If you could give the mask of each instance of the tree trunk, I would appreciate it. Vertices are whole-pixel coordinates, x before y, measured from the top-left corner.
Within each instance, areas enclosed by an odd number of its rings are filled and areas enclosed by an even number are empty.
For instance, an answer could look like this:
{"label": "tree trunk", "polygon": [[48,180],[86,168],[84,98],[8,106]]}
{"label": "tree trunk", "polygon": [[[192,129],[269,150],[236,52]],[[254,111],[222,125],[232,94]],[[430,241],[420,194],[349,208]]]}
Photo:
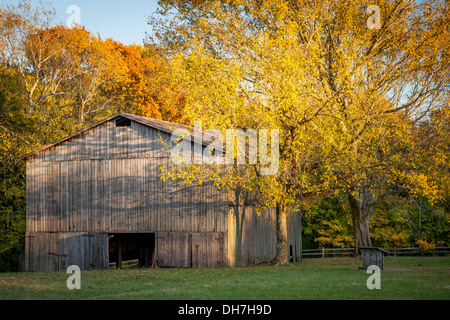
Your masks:
{"label": "tree trunk", "polygon": [[357,191],[357,194],[353,194],[349,191],[348,197],[352,218],[354,232],[355,242],[355,255],[360,255],[358,247],[371,247],[372,245],[370,237],[369,226],[369,221],[373,208],[374,203],[372,193],[367,189],[361,189]]}
{"label": "tree trunk", "polygon": [[[235,199],[234,200],[235,205],[233,209],[234,210],[235,226],[235,257],[234,266],[242,266],[242,254],[243,226],[244,220],[246,213],[246,205],[248,198],[248,192],[244,191],[239,188],[234,190]],[[239,208],[241,207],[241,213]]]}
{"label": "tree trunk", "polygon": [[243,228],[243,222],[245,215],[246,207],[247,206],[243,205],[241,214],[239,211],[239,206],[235,206],[234,209],[234,213],[236,226],[235,235],[235,266],[241,266],[242,264],[242,250]]}
{"label": "tree trunk", "polygon": [[277,203],[276,210],[276,225],[277,239],[276,256],[274,261],[275,265],[288,265],[288,258],[287,249],[288,245],[287,226],[287,216],[285,208]]}

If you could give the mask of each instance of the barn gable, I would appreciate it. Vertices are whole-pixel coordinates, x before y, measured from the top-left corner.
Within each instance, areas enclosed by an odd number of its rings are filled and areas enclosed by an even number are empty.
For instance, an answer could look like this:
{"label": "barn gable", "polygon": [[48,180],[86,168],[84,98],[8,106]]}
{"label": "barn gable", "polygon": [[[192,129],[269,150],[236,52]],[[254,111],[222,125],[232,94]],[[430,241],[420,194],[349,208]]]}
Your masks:
{"label": "barn gable", "polygon": [[21,159],[27,159],[44,154],[44,161],[61,161],[95,159],[128,158],[170,157],[170,152],[167,147],[170,143],[170,135],[176,129],[191,129],[190,127],[159,120],[142,117],[123,113],[119,113],[92,126],[21,157]]}
{"label": "barn gable", "polygon": [[127,158],[131,159],[142,158],[165,157],[170,156],[163,144],[170,143],[170,136],[167,132],[162,132],[150,127],[128,119],[129,122],[127,126],[119,125],[125,118],[119,117],[115,119],[104,123],[80,134],[72,138],[57,144],[49,148],[44,151],[46,161],[63,161],[78,160],[101,159],[114,159]]}

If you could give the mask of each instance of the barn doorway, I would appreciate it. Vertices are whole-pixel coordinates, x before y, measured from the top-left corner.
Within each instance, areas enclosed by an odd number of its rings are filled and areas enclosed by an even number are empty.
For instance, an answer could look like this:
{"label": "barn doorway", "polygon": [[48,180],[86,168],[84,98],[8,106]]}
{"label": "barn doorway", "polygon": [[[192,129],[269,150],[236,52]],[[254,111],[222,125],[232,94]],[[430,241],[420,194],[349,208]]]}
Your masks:
{"label": "barn doorway", "polygon": [[[155,248],[155,233],[112,233],[108,235],[109,260],[110,266],[120,268],[128,266],[133,267],[135,266],[140,267],[151,267],[153,263]],[[136,263],[132,261],[136,259]]]}

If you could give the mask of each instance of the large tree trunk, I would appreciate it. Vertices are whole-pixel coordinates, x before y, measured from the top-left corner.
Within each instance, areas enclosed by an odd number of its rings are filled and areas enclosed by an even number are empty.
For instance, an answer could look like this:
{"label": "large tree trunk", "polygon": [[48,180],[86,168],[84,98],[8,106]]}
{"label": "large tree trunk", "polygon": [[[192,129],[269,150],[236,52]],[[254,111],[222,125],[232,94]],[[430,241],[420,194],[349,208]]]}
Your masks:
{"label": "large tree trunk", "polygon": [[234,255],[235,259],[234,262],[234,266],[242,266],[242,254],[243,226],[244,220],[246,213],[246,205],[248,198],[248,192],[244,191],[237,187],[234,191],[234,201],[233,199],[235,205],[233,206],[235,223],[235,250]]}
{"label": "large tree trunk", "polygon": [[372,195],[369,189],[359,189],[356,194],[352,194],[352,192],[349,192],[348,197],[352,218],[354,232],[355,242],[355,255],[358,255],[359,253],[358,247],[371,247],[372,245],[370,237],[369,226],[369,220],[372,213],[374,204]]}
{"label": "large tree trunk", "polygon": [[288,245],[287,224],[287,216],[285,208],[281,205],[277,204],[276,209],[276,225],[277,239],[276,256],[274,260],[275,265],[288,265],[288,258],[287,249]]}
{"label": "large tree trunk", "polygon": [[243,223],[246,211],[246,206],[244,205],[242,206],[242,210],[243,211],[239,212],[239,206],[235,206],[234,209],[236,227],[235,228],[235,266],[241,266],[242,264],[242,251],[243,229]]}

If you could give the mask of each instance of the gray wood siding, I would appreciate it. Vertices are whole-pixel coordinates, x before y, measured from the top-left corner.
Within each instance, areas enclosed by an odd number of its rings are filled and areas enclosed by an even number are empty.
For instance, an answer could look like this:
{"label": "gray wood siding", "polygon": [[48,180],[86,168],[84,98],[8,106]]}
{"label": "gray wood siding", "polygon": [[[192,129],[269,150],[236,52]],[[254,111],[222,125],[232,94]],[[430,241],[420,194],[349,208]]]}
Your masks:
{"label": "gray wood siding", "polygon": [[41,162],[34,159],[27,162],[29,183],[27,187],[27,232],[154,232],[158,231],[175,232],[224,232],[227,228],[227,213],[224,196],[212,184],[194,185],[183,184],[179,181],[168,180],[164,181],[160,179],[160,166],[167,166],[167,158],[137,158],[135,159],[115,159]]}
{"label": "gray wood siding", "polygon": [[30,271],[38,271],[42,270],[57,271],[65,271],[69,265],[78,265],[82,270],[99,269],[103,269],[108,267],[108,256],[107,233],[56,232],[39,232],[37,233],[27,232],[26,236],[25,253],[25,270]]}
{"label": "gray wood siding", "polygon": [[[276,208],[269,208],[258,213],[255,206],[245,206],[241,205],[230,207],[228,217],[228,262],[229,266],[236,266],[262,263],[271,261],[275,258],[276,254],[277,239],[275,226],[276,216]],[[300,217],[298,211],[289,215],[288,222],[288,257],[291,256],[293,262],[301,261],[301,240]],[[290,254],[291,250],[290,246],[292,246],[292,255]]]}
{"label": "gray wood siding", "polygon": [[181,233],[159,232],[156,236],[156,265],[160,267],[191,267],[195,268],[210,267],[223,267],[227,266],[227,232],[193,233]]}
{"label": "gray wood siding", "polygon": [[[159,140],[158,131],[132,121],[130,127],[115,127],[114,122],[108,122],[90,130],[83,134],[30,157],[27,161],[27,231],[32,232],[182,232],[226,232],[227,215],[223,193],[207,183],[200,186],[183,184],[179,181],[160,180],[161,167],[168,167],[170,159]],[[167,134],[161,133],[165,138],[170,140]]]}
{"label": "gray wood siding", "polygon": [[170,143],[170,134],[159,131],[131,120],[131,126],[127,127],[116,127],[115,121],[110,121],[90,129],[71,139],[64,141],[38,153],[44,156],[44,161],[63,161],[76,160],[99,159],[115,159],[169,157],[171,152],[167,147]]}
{"label": "gray wood siding", "polygon": [[[292,259],[293,262],[298,262],[302,261],[302,238],[301,219],[301,215],[299,210],[290,214],[288,218],[288,256]],[[292,246],[292,249],[289,247]]]}
{"label": "gray wood siding", "polygon": [[275,216],[275,209],[271,208],[264,211],[258,215],[254,206],[245,206],[242,205],[230,207],[228,217],[228,262],[230,266],[236,266],[269,262],[273,260],[276,254],[276,231],[274,226]]}

